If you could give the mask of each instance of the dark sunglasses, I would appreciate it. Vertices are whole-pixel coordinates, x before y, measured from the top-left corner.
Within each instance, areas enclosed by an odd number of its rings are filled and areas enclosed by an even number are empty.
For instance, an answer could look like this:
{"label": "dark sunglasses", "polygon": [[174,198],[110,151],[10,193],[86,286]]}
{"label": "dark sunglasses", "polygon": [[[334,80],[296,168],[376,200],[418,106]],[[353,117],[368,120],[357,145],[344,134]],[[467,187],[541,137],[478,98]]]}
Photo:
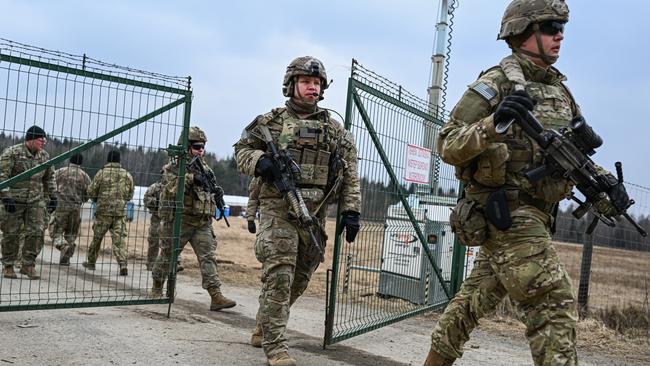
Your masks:
{"label": "dark sunglasses", "polygon": [[192,149],[196,150],[200,150],[204,149],[205,145],[203,144],[193,144],[191,145]]}
{"label": "dark sunglasses", "polygon": [[545,21],[541,23],[539,23],[539,28],[540,32],[546,35],[553,36],[561,32],[564,33],[564,31],[565,23],[560,21],[554,20],[548,20],[550,21]]}

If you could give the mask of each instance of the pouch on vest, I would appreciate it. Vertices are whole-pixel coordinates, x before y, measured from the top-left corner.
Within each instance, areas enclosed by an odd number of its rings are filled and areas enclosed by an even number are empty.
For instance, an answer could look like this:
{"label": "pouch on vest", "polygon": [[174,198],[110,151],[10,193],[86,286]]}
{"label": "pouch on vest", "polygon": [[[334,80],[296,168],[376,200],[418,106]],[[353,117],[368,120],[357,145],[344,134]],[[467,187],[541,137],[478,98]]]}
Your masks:
{"label": "pouch on vest", "polygon": [[202,190],[195,190],[196,197],[193,199],[192,208],[192,213],[196,215],[214,216],[216,213],[216,205],[213,199],[211,194]]}
{"label": "pouch on vest", "polygon": [[466,246],[480,246],[486,243],[488,235],[488,225],[483,213],[478,207],[478,202],[463,197],[452,210],[450,217],[450,223],[453,231],[457,236],[461,243]]}
{"label": "pouch on vest", "polygon": [[511,219],[506,193],[502,188],[491,193],[488,197],[486,202],[485,213],[489,222],[499,230],[508,230],[512,225],[512,217]]}
{"label": "pouch on vest", "polygon": [[505,184],[506,176],[506,163],[509,159],[508,146],[504,143],[491,143],[483,153],[479,155],[477,160],[476,169],[473,175],[474,180],[483,185],[489,187],[499,187]]}

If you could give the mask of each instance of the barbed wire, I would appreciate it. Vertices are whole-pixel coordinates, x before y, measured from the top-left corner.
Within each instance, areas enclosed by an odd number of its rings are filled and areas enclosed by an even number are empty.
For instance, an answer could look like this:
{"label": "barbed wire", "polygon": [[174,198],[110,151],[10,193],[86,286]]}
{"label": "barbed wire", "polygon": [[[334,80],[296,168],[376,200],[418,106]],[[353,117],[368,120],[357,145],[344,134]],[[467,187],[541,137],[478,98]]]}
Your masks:
{"label": "barbed wire", "polygon": [[191,77],[172,76],[109,63],[83,55],[77,55],[61,51],[51,50],[40,47],[33,46],[10,40],[4,38],[0,38],[0,54],[5,50],[10,53],[18,53],[21,57],[39,60],[45,60],[50,63],[86,70],[110,74],[116,74],[133,78],[153,80],[183,88],[188,88],[190,85]]}
{"label": "barbed wire", "polygon": [[[412,107],[422,111],[434,111],[440,108],[436,106],[432,105],[429,101],[419,97],[413,93],[405,89],[400,85],[361,65],[358,61],[353,59],[352,72],[352,78],[370,86],[385,94],[386,94]],[[448,111],[443,111],[439,114],[444,121],[448,116]]]}

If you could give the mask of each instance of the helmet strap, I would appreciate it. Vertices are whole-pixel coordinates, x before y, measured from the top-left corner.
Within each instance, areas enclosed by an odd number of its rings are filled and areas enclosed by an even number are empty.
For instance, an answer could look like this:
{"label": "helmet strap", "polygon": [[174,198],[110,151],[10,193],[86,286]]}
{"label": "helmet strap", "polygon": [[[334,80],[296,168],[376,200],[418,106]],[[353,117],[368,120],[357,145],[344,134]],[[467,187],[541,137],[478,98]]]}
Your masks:
{"label": "helmet strap", "polygon": [[549,66],[553,64],[558,61],[558,56],[550,56],[545,54],[544,51],[541,39],[541,33],[539,29],[539,24],[534,22],[533,28],[539,53],[532,52],[521,48],[520,47],[515,49],[516,51],[521,53],[525,55],[541,59],[545,63]]}

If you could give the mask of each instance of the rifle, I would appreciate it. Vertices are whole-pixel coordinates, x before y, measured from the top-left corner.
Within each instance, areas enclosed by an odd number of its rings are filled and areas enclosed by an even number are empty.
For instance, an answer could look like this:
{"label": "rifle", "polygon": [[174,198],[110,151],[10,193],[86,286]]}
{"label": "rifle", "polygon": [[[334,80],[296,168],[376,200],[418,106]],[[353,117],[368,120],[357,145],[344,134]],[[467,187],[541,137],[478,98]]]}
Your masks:
{"label": "rifle", "polygon": [[320,262],[324,262],[324,252],[314,234],[314,229],[319,229],[318,223],[316,218],[312,217],[302,197],[300,191],[295,187],[294,179],[300,178],[300,169],[289,153],[285,150],[279,151],[273,141],[270,131],[263,127],[259,129],[266,144],[271,153],[270,158],[281,173],[279,178],[272,182],[275,187],[285,198],[289,203],[298,220],[301,227],[308,232],[312,246],[318,250],[320,257]]}
{"label": "rifle", "polygon": [[[647,236],[646,231],[627,213],[627,209],[634,204],[634,200],[630,200],[624,209],[616,208],[617,212],[607,215],[597,211],[594,205],[604,200],[611,202],[608,192],[616,183],[623,184],[622,166],[620,162],[616,162],[617,182],[613,183],[604,175],[599,172],[596,165],[589,157],[595,153],[595,149],[602,145],[602,138],[594,132],[582,117],[574,118],[569,128],[562,128],[558,131],[553,129],[545,129],[532,113],[528,112],[525,121],[514,120],[521,127],[525,134],[532,138],[541,147],[545,160],[544,164],[523,174],[533,183],[547,176],[559,179],[569,179],[585,197],[584,201],[580,200],[572,193],[569,198],[578,203],[578,208],[572,212],[573,216],[580,220],[588,211],[594,215],[594,219],[588,227],[586,233],[591,234],[594,230],[599,220],[611,227],[615,226],[614,217],[623,216],[643,237]],[[497,123],[496,132],[504,134],[513,120]]]}
{"label": "rifle", "polygon": [[223,218],[227,226],[230,227],[229,221],[224,212],[225,202],[223,197],[224,193],[222,188],[217,185],[217,181],[215,176],[212,170],[206,170],[199,156],[194,156],[188,165],[187,169],[195,174],[198,174],[205,177],[207,180],[207,187],[204,186],[203,189],[208,192],[215,195],[215,199],[216,205],[220,213],[219,218],[218,216],[217,221]]}

